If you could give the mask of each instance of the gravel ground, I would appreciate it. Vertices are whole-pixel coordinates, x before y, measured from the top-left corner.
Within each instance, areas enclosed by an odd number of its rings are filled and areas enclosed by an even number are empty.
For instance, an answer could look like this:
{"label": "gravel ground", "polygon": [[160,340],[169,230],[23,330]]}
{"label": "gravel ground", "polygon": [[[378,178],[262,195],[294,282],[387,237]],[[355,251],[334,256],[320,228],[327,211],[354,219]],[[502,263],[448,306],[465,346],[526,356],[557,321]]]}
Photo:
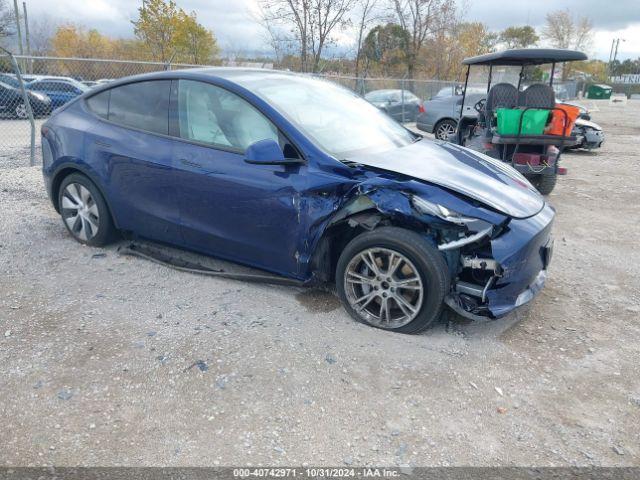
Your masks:
{"label": "gravel ground", "polygon": [[538,298],[515,314],[496,322],[443,324],[417,337],[392,334],[354,323],[329,293],[201,277],[178,272],[143,260],[118,256],[115,246],[105,249],[86,248],[72,241],[45,196],[40,171],[0,159],[0,426],[0,465],[103,465],[376,465],[606,465],[640,465],[640,291],[637,284],[640,277],[640,190],[636,173],[640,164],[640,102],[621,107],[602,104],[593,117],[605,127],[608,138],[602,151],[566,154],[569,172],[549,199],[557,207],[556,247],[547,286]]}

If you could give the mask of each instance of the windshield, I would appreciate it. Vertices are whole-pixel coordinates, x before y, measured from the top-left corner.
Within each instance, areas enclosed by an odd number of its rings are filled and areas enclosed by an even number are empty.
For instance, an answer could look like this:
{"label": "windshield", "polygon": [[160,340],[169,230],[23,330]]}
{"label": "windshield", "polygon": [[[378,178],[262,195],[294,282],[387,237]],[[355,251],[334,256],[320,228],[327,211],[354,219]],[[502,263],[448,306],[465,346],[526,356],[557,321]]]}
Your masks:
{"label": "windshield", "polygon": [[306,135],[320,148],[340,159],[347,159],[355,154],[380,152],[404,146],[413,142],[415,138],[410,132],[368,102],[349,90],[327,81],[299,76],[275,74],[257,76],[253,75],[233,77],[241,85],[249,89],[269,103]]}

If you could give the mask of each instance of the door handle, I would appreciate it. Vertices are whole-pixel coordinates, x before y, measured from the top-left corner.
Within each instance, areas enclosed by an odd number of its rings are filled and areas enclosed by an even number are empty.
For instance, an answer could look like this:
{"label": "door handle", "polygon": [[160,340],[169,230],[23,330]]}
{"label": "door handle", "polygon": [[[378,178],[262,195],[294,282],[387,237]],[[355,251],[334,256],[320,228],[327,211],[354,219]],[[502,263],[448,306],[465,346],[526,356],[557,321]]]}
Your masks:
{"label": "door handle", "polygon": [[200,163],[196,162],[186,159],[180,159],[180,162],[184,165],[199,168],[203,167],[202,166]]}
{"label": "door handle", "polygon": [[95,140],[95,144],[102,147],[110,148],[111,146],[111,144],[99,140]]}

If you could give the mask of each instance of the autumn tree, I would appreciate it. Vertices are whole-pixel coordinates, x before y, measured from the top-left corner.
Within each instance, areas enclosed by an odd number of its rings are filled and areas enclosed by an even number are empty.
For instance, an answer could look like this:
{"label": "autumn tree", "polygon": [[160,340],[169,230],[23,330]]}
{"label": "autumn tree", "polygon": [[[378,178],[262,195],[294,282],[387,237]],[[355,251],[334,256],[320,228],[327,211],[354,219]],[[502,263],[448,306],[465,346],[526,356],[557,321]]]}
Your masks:
{"label": "autumn tree", "polygon": [[[589,48],[592,42],[593,34],[593,27],[589,17],[574,17],[569,9],[551,12],[546,15],[546,24],[542,32],[543,37],[555,48],[579,50],[585,50]],[[566,80],[570,72],[570,64],[563,64],[562,79]]]}
{"label": "autumn tree", "polygon": [[512,26],[505,29],[500,33],[500,40],[508,49],[527,48],[536,45],[540,39],[534,28],[528,25],[523,26]]}
{"label": "autumn tree", "polygon": [[480,55],[494,51],[498,42],[499,35],[492,31],[484,24],[480,22],[459,22],[450,28],[437,34],[433,39],[429,41],[422,55],[423,61],[427,67],[425,74],[440,79],[461,79],[462,75],[466,68],[461,64],[464,58]]}
{"label": "autumn tree", "polygon": [[410,39],[407,50],[407,73],[410,78],[414,77],[418,65],[420,53],[427,41],[438,33],[445,30],[455,24],[456,8],[455,0],[393,0],[393,11],[397,22],[409,35]]}
{"label": "autumn tree", "polygon": [[83,27],[71,24],[69,24],[58,27],[51,41],[51,45],[54,56],[59,57],[98,58],[107,58],[111,57],[112,47],[112,40],[108,37],[104,36],[94,29],[86,31]]}
{"label": "autumn tree", "polygon": [[176,4],[173,0],[166,2],[163,0],[143,0],[142,6],[138,10],[139,18],[133,22],[135,35],[144,42],[155,60],[167,63],[173,60],[178,51],[177,39],[179,34],[180,12]]}
{"label": "autumn tree", "polygon": [[189,16],[181,11],[177,35],[176,39],[181,60],[196,64],[202,64],[210,62],[218,55],[219,49],[215,38],[212,32],[197,22],[196,12],[192,12]]}
{"label": "autumn tree", "polygon": [[218,52],[216,41],[213,33],[198,23],[195,12],[188,14],[178,7],[173,0],[143,0],[142,6],[138,10],[139,16],[137,20],[133,21],[135,35],[146,45],[154,60],[166,63],[180,61],[189,61],[195,63],[209,63]]}
{"label": "autumn tree", "polygon": [[[277,34],[283,42],[296,43],[300,58],[300,70],[319,72],[321,58],[325,47],[333,41],[332,35],[349,24],[348,14],[357,0],[259,0],[259,5],[261,9],[261,22],[270,33],[273,39]],[[292,39],[283,32],[290,32]]]}

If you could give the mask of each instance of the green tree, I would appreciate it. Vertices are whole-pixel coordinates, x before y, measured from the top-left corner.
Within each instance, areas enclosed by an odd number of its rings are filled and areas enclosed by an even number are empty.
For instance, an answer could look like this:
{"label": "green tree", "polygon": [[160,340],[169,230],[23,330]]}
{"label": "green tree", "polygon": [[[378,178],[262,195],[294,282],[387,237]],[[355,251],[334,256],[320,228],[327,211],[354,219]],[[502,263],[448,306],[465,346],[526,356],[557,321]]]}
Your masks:
{"label": "green tree", "polygon": [[407,58],[406,54],[410,39],[409,33],[397,24],[389,23],[385,25],[378,25],[371,30],[366,37],[363,44],[363,56],[367,62],[373,62],[380,66],[380,67],[385,74],[390,74],[399,66],[406,67]]}
{"label": "green tree", "polygon": [[186,61],[199,64],[211,61],[218,52],[217,44],[213,33],[198,23],[195,12],[188,14],[183,10],[172,0],[143,0],[142,6],[138,9],[139,18],[133,22],[135,35],[145,44],[154,60],[162,62],[175,62]]}
{"label": "green tree", "polygon": [[182,11],[179,17],[178,28],[176,40],[179,50],[180,56],[180,60],[195,64],[202,64],[211,62],[217,57],[219,50],[216,40],[212,32],[197,22],[196,12],[192,12],[189,16]]}
{"label": "green tree", "polygon": [[138,9],[139,15],[138,20],[132,22],[134,26],[134,32],[137,37],[144,42],[155,60],[163,62],[172,62],[178,51],[178,45],[177,38],[179,34],[180,15],[181,11],[173,0],[166,2],[163,0],[143,0],[142,6]]}
{"label": "green tree", "polygon": [[528,25],[523,26],[511,26],[502,31],[500,35],[500,40],[508,49],[523,48],[527,48],[536,45],[540,39],[534,28]]}

